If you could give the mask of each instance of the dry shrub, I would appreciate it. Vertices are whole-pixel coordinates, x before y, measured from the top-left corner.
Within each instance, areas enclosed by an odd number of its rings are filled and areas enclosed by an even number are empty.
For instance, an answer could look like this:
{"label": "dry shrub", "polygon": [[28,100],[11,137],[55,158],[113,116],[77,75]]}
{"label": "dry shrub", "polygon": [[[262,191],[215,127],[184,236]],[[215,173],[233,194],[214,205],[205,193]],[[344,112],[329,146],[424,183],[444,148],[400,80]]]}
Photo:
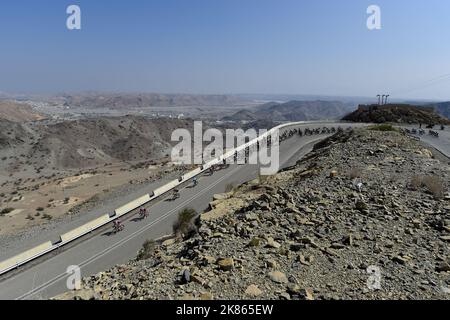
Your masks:
{"label": "dry shrub", "polygon": [[417,190],[421,187],[422,183],[422,177],[418,175],[416,175],[412,176],[412,177],[409,185],[412,190]]}
{"label": "dry shrub", "polygon": [[426,176],[422,178],[422,183],[428,190],[436,199],[440,199],[444,196],[445,190],[444,184],[442,180],[437,176]]}
{"label": "dry shrub", "polygon": [[368,127],[368,130],[375,131],[381,131],[385,132],[390,131],[398,131],[398,129],[394,128],[392,125],[388,124],[379,124],[381,125],[376,125]]}
{"label": "dry shrub", "polygon": [[6,208],[2,210],[0,210],[0,215],[4,215],[9,213],[15,210],[13,209],[15,208]]}
{"label": "dry shrub", "polygon": [[228,183],[225,188],[225,192],[227,193],[233,191],[235,188],[235,184],[233,183]]}
{"label": "dry shrub", "polygon": [[174,233],[178,236],[189,238],[194,235],[197,231],[197,227],[194,220],[197,216],[197,212],[193,209],[191,208],[187,208],[185,209],[184,209],[179,213],[177,221],[173,224],[173,229]]}
{"label": "dry shrub", "polygon": [[362,170],[359,168],[352,168],[348,173],[349,178],[352,179],[361,178],[362,176]]}
{"label": "dry shrub", "polygon": [[157,245],[156,247],[156,242],[153,240],[146,240],[143,245],[141,249],[138,253],[136,260],[145,260],[150,258],[154,255]]}

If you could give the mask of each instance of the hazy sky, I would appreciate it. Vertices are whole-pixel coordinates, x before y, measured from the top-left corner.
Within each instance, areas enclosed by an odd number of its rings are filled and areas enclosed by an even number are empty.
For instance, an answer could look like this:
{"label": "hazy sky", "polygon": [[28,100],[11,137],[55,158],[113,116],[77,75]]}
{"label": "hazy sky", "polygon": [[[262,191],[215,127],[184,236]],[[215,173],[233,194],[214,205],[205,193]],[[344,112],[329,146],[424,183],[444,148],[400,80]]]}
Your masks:
{"label": "hazy sky", "polygon": [[[450,76],[440,78],[435,82],[430,80],[450,74],[450,0],[344,0],[143,0],[38,0],[1,0],[0,8],[0,91],[13,92],[51,92],[92,90],[182,93],[276,93],[372,96],[380,92],[390,92],[392,97],[450,99]],[[82,30],[70,32],[66,27],[66,8],[71,4],[80,5],[82,13]],[[382,30],[370,31],[366,28],[367,7],[372,4],[380,5],[382,15]]]}

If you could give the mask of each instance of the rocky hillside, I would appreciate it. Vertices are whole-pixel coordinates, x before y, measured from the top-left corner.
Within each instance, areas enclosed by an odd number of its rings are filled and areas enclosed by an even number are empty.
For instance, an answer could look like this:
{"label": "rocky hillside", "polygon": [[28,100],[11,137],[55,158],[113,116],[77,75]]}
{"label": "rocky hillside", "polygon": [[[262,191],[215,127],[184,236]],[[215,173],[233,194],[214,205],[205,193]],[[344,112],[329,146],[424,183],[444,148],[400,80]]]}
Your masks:
{"label": "rocky hillside", "polygon": [[337,101],[318,101],[292,101],[284,103],[279,103],[271,102],[258,107],[254,111],[246,110],[241,110],[231,116],[224,117],[223,121],[253,121],[257,120],[280,121],[302,121],[328,119],[339,119],[353,109],[352,107],[341,102]]}
{"label": "rocky hillside", "polygon": [[444,118],[438,114],[431,108],[408,105],[397,105],[392,104],[383,106],[373,105],[360,105],[358,109],[344,117],[343,120],[355,122],[378,123],[390,122],[393,123],[406,123],[415,124],[419,123],[426,124],[450,124],[450,120]]}
{"label": "rocky hillside", "polygon": [[40,120],[45,117],[36,112],[28,105],[15,102],[11,101],[0,101],[0,119],[5,120],[16,122],[22,122]]}
{"label": "rocky hillside", "polygon": [[[450,283],[450,196],[449,192],[450,168],[446,159],[441,161],[419,143],[397,132],[361,130],[338,134],[316,146],[314,151],[295,166],[277,175],[249,183],[226,194],[216,195],[209,212],[203,213],[197,225],[197,232],[189,238],[171,239],[155,246],[148,244],[140,255],[147,259],[133,261],[85,279],[81,290],[64,294],[57,299],[305,299],[448,299]],[[368,270],[380,270],[380,286],[374,288]]]}
{"label": "rocky hillside", "polygon": [[160,159],[170,153],[172,131],[178,128],[192,128],[192,121],[171,119],[149,119],[142,117],[129,116],[125,117],[98,118],[47,124],[41,123],[16,123],[0,119],[0,150],[2,157],[1,169],[5,169],[10,172],[17,171],[23,168],[39,170],[39,168],[84,168],[97,166],[118,161],[134,161]]}
{"label": "rocky hillside", "polygon": [[450,119],[450,102],[440,102],[442,103],[437,103],[429,106],[433,107],[436,112],[437,113],[444,117],[445,117],[448,119]]}

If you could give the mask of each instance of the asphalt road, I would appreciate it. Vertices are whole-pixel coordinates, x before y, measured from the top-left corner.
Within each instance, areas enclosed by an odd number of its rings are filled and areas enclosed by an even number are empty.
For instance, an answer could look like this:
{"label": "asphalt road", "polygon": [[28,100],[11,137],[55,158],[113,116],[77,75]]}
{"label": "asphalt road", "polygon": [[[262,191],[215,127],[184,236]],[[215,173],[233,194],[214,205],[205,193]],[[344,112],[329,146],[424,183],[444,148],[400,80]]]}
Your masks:
{"label": "asphalt road", "polygon": [[[446,156],[450,158],[450,128],[446,128],[442,131],[437,125],[433,130],[439,133],[439,138],[434,137],[430,135],[428,129],[423,128],[426,132],[424,136],[415,135],[416,137],[420,137],[421,141],[425,142],[425,143],[429,144],[438,150]],[[414,128],[418,130],[420,129],[417,125],[413,126],[403,126],[406,128],[412,129]]]}
{"label": "asphalt road", "polygon": [[[212,176],[204,175],[200,177],[198,185],[194,188],[188,185],[180,193],[180,198],[175,201],[160,200],[150,203],[147,207],[151,215],[145,220],[138,220],[136,211],[129,214],[124,222],[125,231],[110,236],[111,226],[99,229],[88,237],[78,240],[66,247],[20,268],[8,274],[0,280],[0,300],[9,299],[46,299],[67,291],[66,281],[68,277],[67,268],[72,265],[79,266],[84,277],[106,270],[115,265],[125,263],[134,257],[146,239],[156,239],[172,233],[172,226],[176,219],[178,212],[184,208],[190,207],[200,212],[206,209],[214,194],[222,193],[230,183],[236,185],[253,179],[258,176],[259,169],[258,165],[231,165],[228,169],[215,172]],[[302,137],[296,135],[280,145],[280,167],[291,165],[311,150],[313,144],[326,137],[326,135]],[[446,153],[450,154],[450,134],[446,133],[439,139],[428,137],[432,145]],[[330,123],[316,123],[301,125],[310,128],[327,126],[331,127]],[[352,124],[352,126],[361,126],[361,124]],[[344,128],[351,124],[343,124]]]}

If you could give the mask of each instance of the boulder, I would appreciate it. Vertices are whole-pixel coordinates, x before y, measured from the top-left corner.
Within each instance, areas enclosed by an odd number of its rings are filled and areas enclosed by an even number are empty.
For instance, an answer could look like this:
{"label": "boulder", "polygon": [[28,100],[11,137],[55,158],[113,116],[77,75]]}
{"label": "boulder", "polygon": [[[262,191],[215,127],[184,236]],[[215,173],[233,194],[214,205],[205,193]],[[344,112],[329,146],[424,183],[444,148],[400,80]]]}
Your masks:
{"label": "boulder", "polygon": [[226,258],[224,259],[220,259],[218,262],[218,264],[221,270],[225,271],[229,271],[233,270],[234,266],[234,260],[231,258]]}
{"label": "boulder", "polygon": [[95,300],[97,297],[98,299],[97,295],[93,289],[79,289],[81,290],[69,291],[63,294],[57,296],[52,299],[56,300]]}
{"label": "boulder", "polygon": [[436,271],[439,272],[449,272],[450,270],[450,265],[447,261],[443,261],[439,263],[436,266]]}
{"label": "boulder", "polygon": [[252,284],[253,285],[249,285],[245,291],[245,294],[248,296],[253,297],[257,297],[261,295],[262,295],[263,292],[259,289],[256,285]]}
{"label": "boulder", "polygon": [[213,300],[214,298],[212,293],[208,292],[202,292],[200,295],[200,300]]}
{"label": "boulder", "polygon": [[176,239],[174,238],[172,239],[168,239],[162,242],[162,246],[167,247],[171,246],[172,245],[176,242]]}
{"label": "boulder", "polygon": [[285,274],[279,271],[271,271],[273,272],[269,272],[268,275],[269,277],[273,282],[282,284],[283,283],[288,283],[288,280]]}
{"label": "boulder", "polygon": [[305,300],[310,300],[308,301],[314,300],[314,298],[313,293],[311,289],[305,288],[306,289],[301,289],[299,293],[299,297]]}
{"label": "boulder", "polygon": [[249,247],[256,247],[260,245],[261,239],[257,237],[255,237],[251,239],[248,244]]}
{"label": "boulder", "polygon": [[360,200],[356,202],[355,207],[358,210],[362,212],[366,211],[368,208],[367,204],[364,202]]}
{"label": "boulder", "polygon": [[330,173],[330,177],[332,178],[337,177],[338,173],[336,170],[332,170]]}
{"label": "boulder", "polygon": [[273,248],[277,249],[281,247],[281,244],[280,244],[273,239],[272,237],[268,237],[267,240],[267,246]]}
{"label": "boulder", "polygon": [[213,200],[215,201],[220,200],[224,200],[229,198],[231,196],[227,193],[223,193],[221,194],[217,194],[213,195]]}
{"label": "boulder", "polygon": [[278,263],[274,260],[273,259],[269,259],[266,261],[266,265],[270,268],[276,268],[278,267]]}

